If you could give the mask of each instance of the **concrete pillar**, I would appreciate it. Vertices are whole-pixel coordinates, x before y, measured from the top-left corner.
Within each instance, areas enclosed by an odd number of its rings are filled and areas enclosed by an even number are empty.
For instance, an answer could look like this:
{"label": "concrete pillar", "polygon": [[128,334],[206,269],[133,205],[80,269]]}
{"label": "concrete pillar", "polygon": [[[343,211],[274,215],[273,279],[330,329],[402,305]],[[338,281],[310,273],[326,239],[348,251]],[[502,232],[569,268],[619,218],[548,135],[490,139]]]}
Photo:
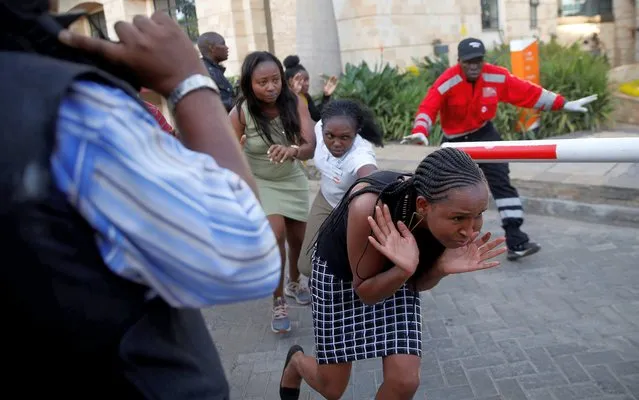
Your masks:
{"label": "concrete pillar", "polygon": [[342,67],[338,32],[332,0],[297,0],[296,35],[296,43],[297,51],[302,63],[308,71],[311,79],[310,93],[317,93],[321,91],[324,83],[318,74],[335,75],[341,73]]}
{"label": "concrete pillar", "polygon": [[297,53],[297,45],[296,41],[298,0],[270,0],[271,16],[275,49],[275,55],[282,61],[286,56]]}
{"label": "concrete pillar", "polygon": [[635,62],[639,64],[639,0],[635,0],[635,36],[634,34],[635,42]]}
{"label": "concrete pillar", "polygon": [[637,28],[636,12],[637,6],[628,0],[614,0],[613,5],[615,40],[615,53],[614,65],[621,65],[630,64],[635,61],[636,39],[636,26]]}

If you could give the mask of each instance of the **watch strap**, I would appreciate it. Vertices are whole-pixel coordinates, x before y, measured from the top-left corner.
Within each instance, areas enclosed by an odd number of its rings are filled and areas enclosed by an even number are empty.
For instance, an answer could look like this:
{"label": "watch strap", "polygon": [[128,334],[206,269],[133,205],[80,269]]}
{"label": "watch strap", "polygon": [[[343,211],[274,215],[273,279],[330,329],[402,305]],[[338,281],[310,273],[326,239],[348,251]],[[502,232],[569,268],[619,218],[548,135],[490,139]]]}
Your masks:
{"label": "watch strap", "polygon": [[202,89],[208,89],[212,90],[219,95],[220,91],[216,83],[208,76],[198,74],[190,76],[181,82],[170,94],[167,99],[168,105],[171,113],[174,113],[176,105],[188,94],[194,91]]}

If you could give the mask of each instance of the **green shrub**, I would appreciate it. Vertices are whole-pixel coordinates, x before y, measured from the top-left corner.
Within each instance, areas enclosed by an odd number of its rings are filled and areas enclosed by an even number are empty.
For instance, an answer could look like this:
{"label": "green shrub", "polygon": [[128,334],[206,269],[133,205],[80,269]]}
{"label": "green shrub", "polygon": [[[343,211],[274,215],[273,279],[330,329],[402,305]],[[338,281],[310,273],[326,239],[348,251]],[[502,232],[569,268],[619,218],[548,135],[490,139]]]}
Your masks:
{"label": "green shrub", "polygon": [[422,77],[400,71],[397,67],[392,67],[387,64],[382,67],[376,66],[372,68],[364,62],[357,66],[347,64],[344,73],[340,78],[339,85],[334,95],[335,98],[347,98],[357,100],[366,105],[371,109],[380,125],[384,131],[386,140],[397,140],[410,133],[416,109],[433,81]]}
{"label": "green shrub", "polygon": [[[540,43],[540,83],[544,88],[562,94],[569,102],[596,93],[599,98],[588,106],[590,112],[585,114],[566,112],[541,112],[541,126],[535,138],[546,138],[578,131],[599,129],[610,121],[613,109],[612,94],[608,86],[608,74],[610,66],[605,57],[592,55],[581,50],[580,45],[576,43],[570,46],[563,46],[552,39],[549,43]],[[494,123],[506,140],[516,140],[521,138],[521,134],[512,129],[516,126],[519,116],[519,109],[508,104],[501,104]],[[510,69],[510,54],[507,46],[500,46],[487,54],[486,60]]]}
{"label": "green shrub", "polygon": [[[334,95],[335,98],[345,98],[357,100],[369,107],[374,114],[378,122],[384,131],[386,140],[399,140],[404,136],[410,134],[417,107],[422,100],[428,88],[435,81],[422,73],[426,67],[421,67],[418,75],[401,71],[396,67],[392,67],[387,64],[382,67],[377,65],[372,68],[365,62],[357,66],[347,64]],[[438,131],[434,131],[431,135],[436,136]]]}
{"label": "green shrub", "polygon": [[[415,66],[404,71],[388,65],[371,67],[364,62],[357,66],[347,64],[334,97],[356,99],[369,106],[384,130],[386,141],[397,140],[410,133],[417,108],[429,88],[437,78],[450,65],[446,58],[432,59],[425,57],[415,61]],[[565,112],[542,112],[541,126],[535,138],[542,138],[564,134],[580,130],[591,130],[598,129],[610,120],[612,109],[611,93],[608,87],[607,76],[610,66],[604,57],[591,55],[580,50],[579,45],[563,46],[554,41],[540,44],[541,76],[541,83],[546,89],[561,93],[570,101],[592,94],[597,94],[600,98],[589,106],[591,112],[585,115]],[[522,139],[522,135],[515,130],[521,109],[502,103],[493,122],[506,140]],[[489,62],[510,68],[510,54],[508,46],[503,45],[489,52],[485,58]],[[432,144],[440,144],[441,128],[437,122],[430,134]]]}

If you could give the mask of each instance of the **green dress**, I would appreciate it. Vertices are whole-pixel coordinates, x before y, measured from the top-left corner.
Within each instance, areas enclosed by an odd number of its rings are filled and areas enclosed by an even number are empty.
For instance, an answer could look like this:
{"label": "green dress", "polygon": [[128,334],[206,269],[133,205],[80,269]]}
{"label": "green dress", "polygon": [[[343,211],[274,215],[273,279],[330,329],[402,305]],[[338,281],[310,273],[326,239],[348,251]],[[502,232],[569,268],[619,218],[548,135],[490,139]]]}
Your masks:
{"label": "green dress", "polygon": [[[290,219],[305,222],[307,221],[309,209],[309,185],[308,180],[298,160],[289,160],[282,163],[271,163],[267,154],[270,145],[263,140],[257,131],[256,123],[249,113],[247,103],[243,101],[242,108],[246,123],[245,129],[246,141],[244,145],[244,152],[256,181],[262,206],[267,216],[274,215],[281,215]],[[271,136],[275,144],[290,145],[286,137],[279,116],[270,121]]]}

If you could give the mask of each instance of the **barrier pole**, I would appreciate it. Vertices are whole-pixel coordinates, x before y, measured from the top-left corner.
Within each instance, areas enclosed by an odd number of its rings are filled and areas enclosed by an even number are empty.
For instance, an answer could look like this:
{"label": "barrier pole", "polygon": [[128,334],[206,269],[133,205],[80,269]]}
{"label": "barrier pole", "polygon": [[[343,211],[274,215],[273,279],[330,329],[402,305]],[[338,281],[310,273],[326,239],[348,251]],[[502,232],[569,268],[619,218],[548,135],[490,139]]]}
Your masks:
{"label": "barrier pole", "polygon": [[639,163],[639,138],[627,138],[596,138],[574,139],[544,140],[502,141],[492,142],[449,142],[442,144],[442,147],[453,147],[468,153],[477,163],[534,162],[574,162],[597,163],[605,162],[620,163]]}

